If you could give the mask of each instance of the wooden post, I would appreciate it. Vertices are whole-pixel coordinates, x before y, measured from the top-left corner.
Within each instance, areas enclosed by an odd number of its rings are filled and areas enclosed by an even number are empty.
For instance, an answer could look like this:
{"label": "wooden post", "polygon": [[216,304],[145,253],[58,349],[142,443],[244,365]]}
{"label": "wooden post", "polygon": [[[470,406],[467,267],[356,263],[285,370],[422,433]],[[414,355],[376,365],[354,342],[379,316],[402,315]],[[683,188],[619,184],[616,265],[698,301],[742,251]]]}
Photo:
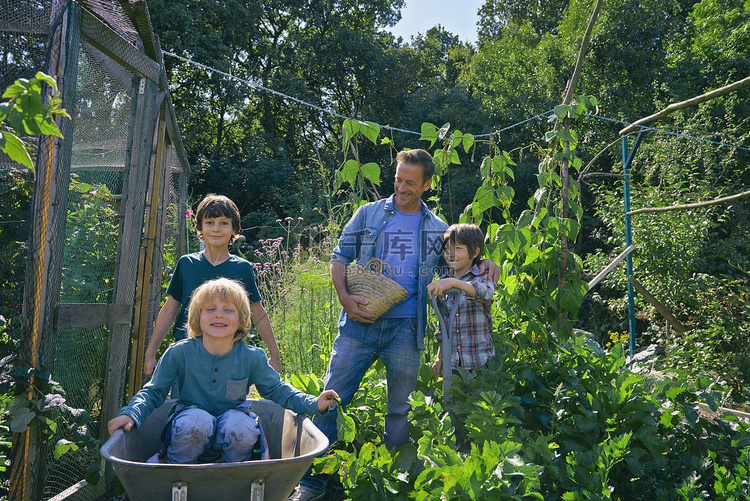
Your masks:
{"label": "wooden post", "polygon": [[687,331],[688,329],[672,315],[668,308],[662,304],[652,295],[644,287],[632,274],[628,279],[628,280],[648,302],[652,304],[656,309],[678,332],[683,333]]}
{"label": "wooden post", "polygon": [[154,243],[156,251],[153,256],[151,288],[149,294],[149,314],[147,319],[145,341],[147,345],[153,332],[153,327],[161,305],[162,289],[162,277],[164,269],[167,235],[167,215],[171,200],[172,186],[172,164],[174,148],[165,141],[163,145],[164,151],[164,166],[162,188],[160,199],[160,216],[157,221]]}
{"label": "wooden post", "polygon": [[[588,49],[589,41],[602,4],[602,0],[597,0],[582,41],[573,74],[564,93],[563,104],[567,105],[571,102],[580,75],[584,57]],[[567,234],[563,230],[560,235],[561,250],[558,271],[558,284],[557,307],[558,312],[557,323],[557,329],[558,335],[562,334],[562,323],[567,320],[567,312],[560,306],[560,299],[567,279],[568,241]],[[560,198],[561,203],[560,220],[565,221],[568,217],[568,195],[569,171],[570,141],[566,141],[564,146],[565,156],[561,164],[560,175],[562,182]],[[568,132],[570,119],[565,116],[564,123],[565,131]]]}
{"label": "wooden post", "polygon": [[[145,203],[150,172],[152,148],[158,108],[156,106],[156,85],[148,79],[135,77],[133,88],[134,113],[131,128],[133,132],[131,154],[126,161],[126,175],[124,180],[121,221],[118,245],[118,259],[114,285],[113,302],[123,304],[134,304],[140,249],[143,236]],[[127,380],[127,373],[131,335],[130,326],[115,325],[112,329],[109,340],[101,421],[105,422],[114,417],[124,402]],[[102,426],[102,438],[107,438],[107,430]]]}
{"label": "wooden post", "polygon": [[131,354],[130,375],[130,382],[127,395],[129,399],[141,388],[145,345],[145,334],[148,317],[149,293],[151,280],[157,217],[159,213],[162,176],[164,168],[163,155],[165,131],[164,111],[162,106],[159,123],[158,131],[155,138],[153,161],[151,165],[151,183],[147,206],[147,222],[146,233],[140,253],[136,300],[135,306],[134,341]]}
{"label": "wooden post", "polygon": [[[53,326],[53,313],[60,291],[71,156],[73,135],[73,125],[70,119],[60,117],[57,121],[63,138],[45,137],[41,139],[37,160],[36,178],[32,202],[32,223],[25,281],[23,311],[29,322],[24,344],[19,351],[18,366],[27,366],[52,372],[54,363],[55,333]],[[29,501],[42,499],[47,455],[38,420],[33,420],[25,433],[14,434],[11,460],[10,499]],[[75,95],[80,39],[80,7],[71,1],[55,36],[53,51],[57,56],[52,58],[48,72],[56,76],[62,98],[62,106],[71,116],[75,116]],[[32,377],[32,385],[37,384]]]}

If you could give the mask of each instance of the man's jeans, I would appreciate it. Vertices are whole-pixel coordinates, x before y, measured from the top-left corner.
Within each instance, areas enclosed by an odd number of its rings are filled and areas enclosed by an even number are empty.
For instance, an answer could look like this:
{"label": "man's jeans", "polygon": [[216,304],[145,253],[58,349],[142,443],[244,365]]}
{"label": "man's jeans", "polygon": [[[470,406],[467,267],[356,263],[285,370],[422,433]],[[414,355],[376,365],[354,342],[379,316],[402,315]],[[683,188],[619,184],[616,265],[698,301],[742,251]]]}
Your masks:
{"label": "man's jeans", "polygon": [[256,419],[246,414],[241,408],[231,409],[216,417],[197,407],[184,409],[175,417],[171,425],[171,440],[167,450],[168,463],[194,463],[207,450],[213,450],[221,455],[221,462],[238,462],[246,460],[251,456],[253,447],[259,438],[259,428]]}
{"label": "man's jeans", "polygon": [[[421,353],[416,344],[416,319],[384,319],[380,318],[364,332],[362,339],[356,339],[340,333],[333,342],[331,357],[325,379],[325,389],[332,389],[337,392],[345,409],[352,400],[366,372],[379,356],[385,366],[387,379],[387,401],[388,407],[385,419],[384,443],[390,451],[408,442],[410,430],[408,418],[410,396],[416,387]],[[312,422],[328,437],[332,445],[337,439],[336,412],[330,412],[323,416],[316,416]],[[317,491],[325,490],[329,475],[311,475],[311,467],[299,483],[308,488]]]}

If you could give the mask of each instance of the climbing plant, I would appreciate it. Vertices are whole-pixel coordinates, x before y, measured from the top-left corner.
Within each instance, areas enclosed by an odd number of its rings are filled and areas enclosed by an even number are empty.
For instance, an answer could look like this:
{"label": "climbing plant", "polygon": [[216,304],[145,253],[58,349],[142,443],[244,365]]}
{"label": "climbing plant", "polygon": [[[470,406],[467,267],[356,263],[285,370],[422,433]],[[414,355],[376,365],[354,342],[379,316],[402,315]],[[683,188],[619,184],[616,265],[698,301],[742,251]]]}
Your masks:
{"label": "climbing plant", "polygon": [[[64,109],[60,108],[62,101],[58,93],[55,79],[41,72],[37,72],[34,79],[19,79],[4,91],[2,98],[8,100],[0,103],[0,149],[14,161],[33,170],[34,164],[29,153],[30,147],[28,143],[21,138],[26,135],[47,135],[63,137],[54,120],[56,116],[71,118]],[[52,94],[46,105],[43,92],[43,84],[47,84],[52,90]]]}

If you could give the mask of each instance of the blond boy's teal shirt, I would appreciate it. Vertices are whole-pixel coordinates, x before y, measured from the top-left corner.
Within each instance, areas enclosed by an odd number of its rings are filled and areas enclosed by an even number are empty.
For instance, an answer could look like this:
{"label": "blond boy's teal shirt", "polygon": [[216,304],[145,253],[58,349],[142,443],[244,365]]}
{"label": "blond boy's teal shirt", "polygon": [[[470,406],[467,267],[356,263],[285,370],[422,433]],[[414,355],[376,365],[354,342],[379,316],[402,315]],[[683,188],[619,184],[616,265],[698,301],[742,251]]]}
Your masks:
{"label": "blond boy's teal shirt", "polygon": [[281,380],[279,374],[270,366],[263,350],[249,346],[242,342],[237,343],[228,354],[219,356],[210,354],[203,346],[200,338],[189,338],[170,345],[158,362],[152,378],[131,400],[129,404],[121,409],[119,415],[128,415],[134,420],[136,428],[140,426],[155,408],[164,403],[174,380],[178,380],[179,398],[176,404],[194,405],[216,416],[236,407],[245,401],[251,384],[255,384],[256,388],[261,396],[300,414],[319,414],[316,397],[303,393]]}

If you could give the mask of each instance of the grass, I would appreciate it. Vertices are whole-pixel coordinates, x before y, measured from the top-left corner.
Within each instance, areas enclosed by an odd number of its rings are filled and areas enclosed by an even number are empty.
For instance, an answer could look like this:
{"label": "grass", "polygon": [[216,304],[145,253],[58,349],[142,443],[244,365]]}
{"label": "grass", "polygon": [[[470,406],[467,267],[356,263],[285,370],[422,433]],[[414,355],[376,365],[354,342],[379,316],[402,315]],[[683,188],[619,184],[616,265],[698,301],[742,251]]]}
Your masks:
{"label": "grass", "polygon": [[278,342],[282,360],[283,371],[287,373],[301,373],[322,375],[326,369],[330,349],[337,332],[337,323],[340,307],[336,293],[330,281],[327,263],[311,258],[304,262],[294,264],[286,275],[285,293],[269,312],[272,327]]}

